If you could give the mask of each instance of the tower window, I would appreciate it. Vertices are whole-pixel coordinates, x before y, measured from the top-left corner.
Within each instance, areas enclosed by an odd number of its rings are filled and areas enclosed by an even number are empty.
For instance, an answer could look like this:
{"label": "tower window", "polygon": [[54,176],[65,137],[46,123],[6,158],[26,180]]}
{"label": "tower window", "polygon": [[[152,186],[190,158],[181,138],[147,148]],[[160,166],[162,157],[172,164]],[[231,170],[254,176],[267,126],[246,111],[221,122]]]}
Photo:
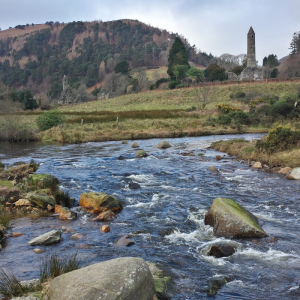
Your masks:
{"label": "tower window", "polygon": [[254,38],[254,35],[252,35],[252,38]]}

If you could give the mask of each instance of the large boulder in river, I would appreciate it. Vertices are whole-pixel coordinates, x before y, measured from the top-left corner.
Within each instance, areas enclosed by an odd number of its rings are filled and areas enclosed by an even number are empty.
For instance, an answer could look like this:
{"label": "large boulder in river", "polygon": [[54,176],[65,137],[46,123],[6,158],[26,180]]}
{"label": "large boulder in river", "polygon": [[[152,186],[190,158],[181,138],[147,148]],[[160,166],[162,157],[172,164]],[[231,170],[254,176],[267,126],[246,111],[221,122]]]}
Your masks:
{"label": "large boulder in river", "polygon": [[31,246],[38,245],[49,245],[55,243],[60,242],[61,238],[62,231],[58,230],[53,230],[51,231],[46,233],[33,239],[27,243],[27,244]]}
{"label": "large boulder in river", "polygon": [[61,300],[65,300],[69,299],[76,300],[98,299],[109,300],[152,300],[155,294],[155,288],[152,275],[146,262],[142,258],[124,257],[94,264],[81,269],[64,274],[55,278],[50,282],[49,291],[50,299]]}
{"label": "large boulder in river", "polygon": [[214,227],[214,232],[215,236],[219,237],[236,238],[262,238],[268,236],[258,223],[258,219],[251,213],[244,208],[233,200],[226,198],[216,198],[213,203],[205,217],[205,224]]}
{"label": "large boulder in river", "polygon": [[119,200],[112,196],[105,193],[100,193],[93,192],[89,193],[84,193],[80,195],[79,204],[79,206],[81,206],[87,211],[93,213],[100,213],[104,211],[110,210],[113,211],[118,211],[122,209],[123,208],[119,201]]}
{"label": "large boulder in river", "polygon": [[34,192],[29,192],[26,197],[30,202],[32,204],[41,208],[42,208],[46,209],[48,205],[52,206],[53,208],[55,205],[55,201],[53,197],[48,195]]}
{"label": "large boulder in river", "polygon": [[300,168],[298,167],[299,168],[294,168],[291,172],[287,177],[287,179],[294,180],[299,180],[300,178]]}
{"label": "large boulder in river", "polygon": [[162,141],[155,147],[162,149],[164,149],[172,147],[167,141]]}

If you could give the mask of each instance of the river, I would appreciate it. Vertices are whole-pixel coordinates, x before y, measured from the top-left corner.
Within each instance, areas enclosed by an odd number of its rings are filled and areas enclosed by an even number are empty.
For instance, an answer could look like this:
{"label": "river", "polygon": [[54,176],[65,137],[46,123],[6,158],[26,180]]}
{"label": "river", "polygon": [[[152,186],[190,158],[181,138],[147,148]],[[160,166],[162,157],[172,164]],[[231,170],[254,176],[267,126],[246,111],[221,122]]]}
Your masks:
{"label": "river", "polygon": [[[93,222],[91,214],[84,212],[78,207],[78,219],[74,221],[63,221],[54,216],[33,220],[26,217],[12,221],[12,230],[26,234],[16,238],[8,238],[4,248],[0,253],[0,266],[12,270],[21,280],[38,278],[40,259],[52,253],[60,255],[77,251],[85,260],[85,265],[119,257],[130,256],[139,257],[157,263],[173,275],[173,300],[209,298],[203,290],[211,277],[226,276],[231,279],[218,293],[214,299],[300,299],[300,271],[299,235],[300,229],[299,181],[290,181],[277,174],[255,171],[226,155],[224,159],[217,161],[213,158],[221,152],[205,148],[215,141],[243,137],[247,139],[260,138],[260,134],[246,134],[187,138],[167,139],[174,147],[162,151],[154,147],[161,141],[157,139],[135,141],[150,155],[146,158],[140,159],[135,158],[136,149],[131,148],[130,143],[112,142],[90,143],[75,145],[48,145],[36,143],[18,144],[0,143],[0,160],[6,164],[21,161],[29,162],[32,158],[41,165],[37,173],[49,173],[54,175],[60,180],[60,188],[78,200],[82,192],[103,191],[116,197],[120,200],[124,208],[110,224],[111,231],[105,234],[100,232],[101,223]],[[259,242],[261,240],[228,240],[213,237],[212,227],[204,226],[204,216],[215,197],[232,198],[256,215],[265,231],[279,240],[274,243]],[[74,233],[63,233],[61,242],[55,245],[38,247],[46,252],[37,256],[27,244],[31,238],[66,225]],[[221,240],[232,244],[239,250],[229,258],[215,258],[205,255],[208,246]],[[125,248],[116,248],[113,244],[121,235],[137,231],[145,232],[133,235],[135,245]],[[141,184],[141,189],[129,190],[128,185],[130,179]],[[69,237],[76,232],[86,234],[83,240],[73,240]],[[179,154],[186,151],[194,151],[195,156],[183,156]],[[219,171],[218,175],[208,170],[209,166],[215,166]],[[121,155],[125,156],[125,160],[116,160]],[[197,155],[204,152],[204,156]],[[80,245],[87,245],[83,249]]]}

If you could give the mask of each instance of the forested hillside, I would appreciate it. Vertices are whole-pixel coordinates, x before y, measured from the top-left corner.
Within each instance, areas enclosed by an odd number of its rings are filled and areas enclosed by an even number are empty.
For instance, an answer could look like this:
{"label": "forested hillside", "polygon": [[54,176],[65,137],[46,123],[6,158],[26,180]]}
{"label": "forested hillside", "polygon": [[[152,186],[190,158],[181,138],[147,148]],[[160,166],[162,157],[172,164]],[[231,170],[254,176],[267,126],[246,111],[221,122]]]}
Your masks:
{"label": "forested hillside", "polygon": [[[22,26],[16,28],[13,35],[9,37],[9,29],[6,34],[2,31],[0,38],[0,80],[6,85],[14,88],[29,87],[34,94],[43,92],[52,98],[57,97],[62,89],[62,76],[67,74],[71,87],[76,88],[83,83],[90,87],[103,80],[105,76],[114,71],[114,67],[120,62],[127,61],[131,69],[140,67],[163,66],[168,65],[168,54],[175,37],[179,35],[132,20],[120,20],[109,22],[96,21],[92,22],[74,22],[66,24],[47,22],[48,28],[22,34]],[[189,60],[196,64],[205,66],[209,64],[212,56],[198,50],[187,41],[184,37],[180,36],[185,45]],[[16,35],[16,30],[20,31],[20,35]]]}

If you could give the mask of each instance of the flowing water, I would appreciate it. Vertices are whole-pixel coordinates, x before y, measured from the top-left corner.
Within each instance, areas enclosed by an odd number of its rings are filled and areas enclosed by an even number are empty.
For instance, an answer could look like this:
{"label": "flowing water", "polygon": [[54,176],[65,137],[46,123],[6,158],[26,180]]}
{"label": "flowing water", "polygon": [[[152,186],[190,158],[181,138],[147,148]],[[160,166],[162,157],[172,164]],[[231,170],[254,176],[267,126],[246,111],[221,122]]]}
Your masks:
{"label": "flowing water", "polygon": [[[135,256],[157,263],[169,271],[173,278],[173,299],[207,299],[207,294],[202,291],[211,277],[226,276],[231,280],[218,293],[214,299],[300,299],[300,269],[299,233],[300,229],[299,182],[286,180],[280,175],[255,171],[227,156],[218,162],[213,158],[220,153],[211,149],[204,149],[214,141],[243,137],[247,139],[257,138],[262,135],[249,134],[236,136],[215,136],[191,138],[169,139],[173,147],[166,150],[160,150],[154,147],[159,143],[157,139],[136,141],[151,156],[141,159],[134,158],[136,150],[120,142],[89,143],[80,145],[66,145],[16,144],[0,143],[0,160],[6,163],[33,159],[41,164],[38,173],[49,173],[55,175],[60,181],[60,189],[67,191],[78,200],[82,192],[102,191],[115,196],[122,202],[124,208],[110,224],[111,231],[105,234],[100,232],[101,223],[92,222],[93,215],[81,211],[79,207],[75,208],[79,217],[74,221],[61,221],[55,216],[33,220],[26,217],[12,221],[12,230],[26,234],[17,238],[8,238],[5,247],[0,253],[0,266],[11,270],[23,280],[38,277],[40,258],[54,252],[60,255],[77,251],[86,259],[86,265],[124,256]],[[225,197],[234,199],[257,216],[265,231],[271,236],[278,238],[277,242],[269,243],[258,240],[232,240],[215,238],[210,227],[204,225],[204,216],[215,197]],[[27,242],[36,236],[65,225],[72,229],[74,233],[63,233],[61,242],[55,245],[38,247],[46,251],[41,255],[34,254]],[[229,258],[215,258],[205,255],[209,246],[220,241],[224,241],[232,244],[239,250]],[[137,231],[144,233],[134,234],[135,245],[125,248],[115,248],[114,243],[121,235]],[[129,190],[128,185],[130,179],[141,184],[141,189]],[[85,234],[84,240],[73,240],[69,237],[77,232]],[[179,154],[192,149],[197,156],[187,157]],[[215,174],[207,169],[214,165],[220,172]],[[126,160],[116,160],[121,155],[125,156]],[[197,153],[205,153],[201,158]]]}

